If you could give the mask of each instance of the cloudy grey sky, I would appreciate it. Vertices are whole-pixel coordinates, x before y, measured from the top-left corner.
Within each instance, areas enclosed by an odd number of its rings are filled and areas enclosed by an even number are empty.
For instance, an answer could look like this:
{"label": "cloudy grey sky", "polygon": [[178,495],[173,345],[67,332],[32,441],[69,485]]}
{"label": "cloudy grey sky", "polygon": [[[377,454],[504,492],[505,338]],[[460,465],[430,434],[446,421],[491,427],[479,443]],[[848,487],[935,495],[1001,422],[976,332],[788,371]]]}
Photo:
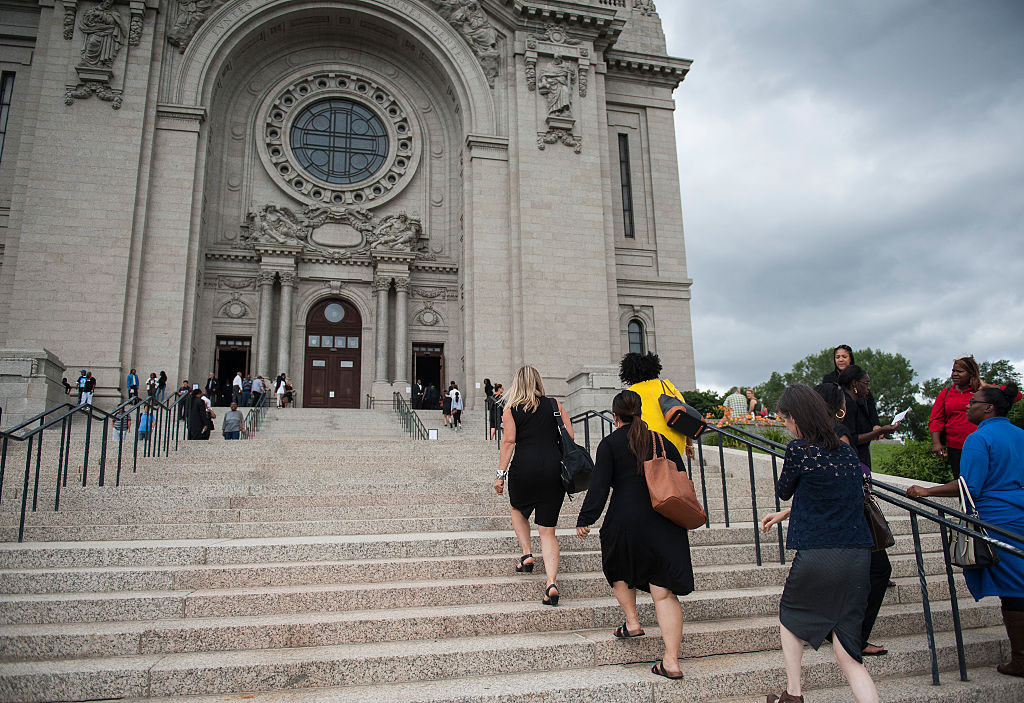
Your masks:
{"label": "cloudy grey sky", "polygon": [[921,377],[946,375],[954,357],[972,353],[979,359],[1009,358],[1024,370],[1024,3],[1019,0],[867,0],[855,3],[814,0],[661,0],[658,4],[671,54],[695,60],[690,73],[678,91],[676,120],[688,262],[693,280],[694,337],[699,388],[757,383],[809,353],[840,343],[904,353]]}

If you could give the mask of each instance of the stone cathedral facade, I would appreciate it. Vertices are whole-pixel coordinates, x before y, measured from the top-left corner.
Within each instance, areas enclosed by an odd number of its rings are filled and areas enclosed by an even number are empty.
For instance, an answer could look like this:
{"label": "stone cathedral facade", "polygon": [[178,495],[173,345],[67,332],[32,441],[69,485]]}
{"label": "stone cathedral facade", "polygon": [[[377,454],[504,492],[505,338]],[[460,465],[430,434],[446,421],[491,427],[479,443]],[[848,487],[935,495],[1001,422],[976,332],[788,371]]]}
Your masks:
{"label": "stone cathedral facade", "polygon": [[506,380],[522,362],[538,366],[557,396],[608,384],[616,362],[629,349],[655,350],[678,385],[691,388],[694,378],[689,297],[673,119],[673,91],[688,72],[689,61],[667,56],[661,21],[649,0],[9,0],[0,9],[0,130],[0,345],[7,370],[35,355],[30,374],[59,361],[72,383],[83,367],[98,377],[97,402],[114,403],[130,367],[202,383],[210,373],[229,380],[236,370],[271,377],[288,372],[304,407],[358,407],[367,395],[389,398],[417,378],[442,385],[454,379],[478,408],[482,378]]}

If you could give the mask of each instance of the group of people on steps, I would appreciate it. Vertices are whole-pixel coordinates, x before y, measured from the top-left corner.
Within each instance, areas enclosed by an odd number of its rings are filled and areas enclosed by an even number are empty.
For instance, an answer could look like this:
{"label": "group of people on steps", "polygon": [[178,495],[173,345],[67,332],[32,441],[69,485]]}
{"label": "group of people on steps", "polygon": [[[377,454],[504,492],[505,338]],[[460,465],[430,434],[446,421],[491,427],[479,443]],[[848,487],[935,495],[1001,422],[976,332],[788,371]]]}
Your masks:
{"label": "group of people on steps", "polygon": [[[784,691],[767,695],[767,703],[802,703],[801,662],[805,644],[817,650],[827,639],[857,703],[877,703],[878,692],[862,658],[886,655],[886,649],[868,641],[892,571],[884,550],[876,551],[864,512],[865,478],[870,476],[870,443],[899,429],[879,422],[867,372],[855,364],[852,348],[842,345],[834,350],[835,369],[815,389],[799,383],[785,389],[775,409],[791,435],[775,492],[792,507],[762,518],[764,532],[788,518],[787,548],[796,551],[779,605],[780,635],[787,685]],[[650,593],[664,646],[663,656],[650,667],[653,674],[671,679],[683,678],[678,659],[684,618],[679,598],[695,590],[687,531],[653,509],[644,474],[643,463],[653,457],[656,433],[662,435],[667,456],[681,472],[695,452],[692,440],[669,429],[658,400],[664,392],[683,398],[670,380],[660,378],[662,366],[658,355],[630,353],[620,363],[620,378],[628,387],[611,400],[615,429],[598,445],[593,476],[575,525],[578,538],[585,540],[611,498],[599,534],[603,572],[624,615],[613,635],[624,640],[645,635],[636,606],[637,589]],[[559,422],[563,421],[570,438],[574,432],[560,401],[546,396],[542,376],[530,365],[518,369],[502,400],[500,461],[492,489],[509,497],[512,526],[522,553],[514,567],[517,573],[532,572],[538,563],[532,552],[530,519],[538,528],[545,582],[541,603],[556,607],[562,596],[557,580],[560,554],[556,527],[565,496],[560,476]],[[1003,387],[978,384],[967,402],[966,419],[977,431],[964,437],[957,470],[966,480],[982,519],[1024,535],[1024,431],[1007,421],[1008,410],[1021,398],[1014,384]],[[1005,554],[995,566],[964,572],[975,599],[994,594],[1002,599],[1004,623],[1010,640],[1011,661],[998,667],[1001,673],[1024,677],[1024,560]],[[930,488],[910,487],[908,497],[959,495],[957,482]]]}

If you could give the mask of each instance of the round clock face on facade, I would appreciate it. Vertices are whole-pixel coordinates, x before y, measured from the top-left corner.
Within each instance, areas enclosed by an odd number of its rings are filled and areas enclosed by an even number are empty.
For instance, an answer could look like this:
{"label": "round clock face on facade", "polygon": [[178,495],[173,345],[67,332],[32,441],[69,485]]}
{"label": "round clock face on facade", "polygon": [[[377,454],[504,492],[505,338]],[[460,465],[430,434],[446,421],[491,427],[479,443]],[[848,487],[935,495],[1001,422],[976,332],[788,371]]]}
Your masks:
{"label": "round clock face on facade", "polygon": [[402,190],[409,182],[419,160],[420,144],[410,113],[389,89],[368,78],[345,72],[331,72],[307,75],[285,81],[273,91],[262,107],[263,136],[258,142],[258,152],[269,174],[278,185],[292,196],[310,204],[365,207],[382,204]]}
{"label": "round clock face on facade", "polygon": [[345,311],[342,305],[336,303],[332,303],[324,309],[324,315],[327,320],[332,323],[338,323],[345,317]]}

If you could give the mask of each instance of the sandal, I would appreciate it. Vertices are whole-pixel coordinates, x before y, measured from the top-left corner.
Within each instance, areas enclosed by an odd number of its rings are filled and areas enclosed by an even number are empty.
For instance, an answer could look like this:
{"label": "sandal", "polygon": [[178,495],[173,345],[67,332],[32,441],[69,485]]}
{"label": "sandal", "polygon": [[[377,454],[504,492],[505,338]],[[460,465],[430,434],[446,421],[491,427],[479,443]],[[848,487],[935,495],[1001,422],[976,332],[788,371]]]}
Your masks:
{"label": "sandal", "polygon": [[[545,596],[542,600],[542,604],[557,607],[560,595],[557,591],[557,585],[553,583],[548,585],[547,589],[545,591]],[[552,589],[556,591],[554,594],[551,594]]]}
{"label": "sandal", "polygon": [[[883,656],[888,654],[888,650],[883,647],[868,642],[865,645],[864,650],[862,650],[862,656]],[[878,651],[870,652],[866,651],[867,647],[876,648]]]}
{"label": "sandal", "polygon": [[526,554],[521,557],[518,564],[515,568],[516,573],[532,573],[534,566],[534,562],[528,563],[530,564],[525,563],[527,559],[533,559],[533,554]]}
{"label": "sandal", "polygon": [[658,661],[653,664],[651,671],[655,674],[671,680],[678,680],[683,679],[683,674],[675,675],[670,675],[664,668],[662,662]]}
{"label": "sandal", "polygon": [[629,632],[625,620],[613,633],[615,637],[622,639],[644,636],[645,633],[641,626],[639,633],[633,633]]}

